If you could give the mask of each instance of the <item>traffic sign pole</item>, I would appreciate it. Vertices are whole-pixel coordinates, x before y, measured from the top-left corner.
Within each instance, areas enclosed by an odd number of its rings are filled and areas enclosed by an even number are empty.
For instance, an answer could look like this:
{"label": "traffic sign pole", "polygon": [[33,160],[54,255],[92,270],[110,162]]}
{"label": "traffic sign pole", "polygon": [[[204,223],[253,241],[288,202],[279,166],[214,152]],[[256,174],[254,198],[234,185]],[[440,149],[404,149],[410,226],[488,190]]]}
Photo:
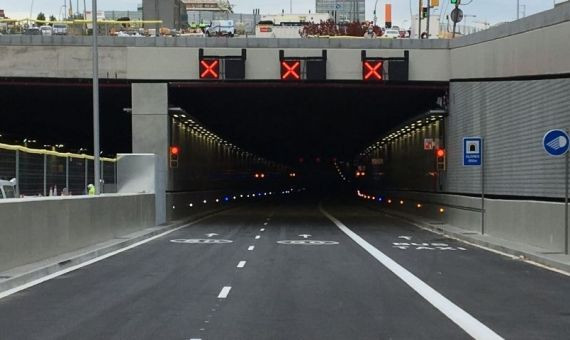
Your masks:
{"label": "traffic sign pole", "polygon": [[569,164],[568,166],[570,156],[570,152],[566,152],[566,171],[565,175],[566,183],[566,194],[564,197],[564,254],[568,255],[568,170]]}
{"label": "traffic sign pole", "polygon": [[484,154],[484,145],[485,145],[483,137],[481,137],[481,146],[480,144],[481,152],[481,234],[484,235],[485,233],[485,164],[486,160],[484,158],[483,160]]}

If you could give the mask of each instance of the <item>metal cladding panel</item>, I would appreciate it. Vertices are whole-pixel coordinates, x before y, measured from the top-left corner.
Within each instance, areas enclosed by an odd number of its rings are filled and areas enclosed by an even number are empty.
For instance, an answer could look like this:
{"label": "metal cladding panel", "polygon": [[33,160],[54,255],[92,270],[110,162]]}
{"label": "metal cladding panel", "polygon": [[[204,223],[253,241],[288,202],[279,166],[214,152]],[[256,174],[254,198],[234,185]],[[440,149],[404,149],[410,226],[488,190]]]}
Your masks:
{"label": "metal cladding panel", "polygon": [[552,79],[548,80],[477,82],[452,82],[450,88],[450,113],[447,120],[446,139],[448,154],[448,169],[445,190],[449,192],[462,193],[481,193],[481,169],[477,167],[463,167],[462,142],[463,137],[480,136],[484,138],[484,148],[485,190],[487,194],[545,197],[564,197],[564,187],[565,157],[555,158],[547,155],[542,146],[543,135],[549,130],[557,128],[570,129],[570,79]]}

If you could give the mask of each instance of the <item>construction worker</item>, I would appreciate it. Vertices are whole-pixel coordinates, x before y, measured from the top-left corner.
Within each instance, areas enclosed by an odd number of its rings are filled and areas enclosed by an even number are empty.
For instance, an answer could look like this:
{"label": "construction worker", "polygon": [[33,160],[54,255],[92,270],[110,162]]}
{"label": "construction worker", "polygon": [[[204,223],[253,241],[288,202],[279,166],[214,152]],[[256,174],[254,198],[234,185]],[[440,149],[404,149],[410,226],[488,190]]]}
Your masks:
{"label": "construction worker", "polygon": [[96,192],[95,186],[93,184],[89,184],[87,188],[88,190],[88,195],[91,196],[95,196]]}

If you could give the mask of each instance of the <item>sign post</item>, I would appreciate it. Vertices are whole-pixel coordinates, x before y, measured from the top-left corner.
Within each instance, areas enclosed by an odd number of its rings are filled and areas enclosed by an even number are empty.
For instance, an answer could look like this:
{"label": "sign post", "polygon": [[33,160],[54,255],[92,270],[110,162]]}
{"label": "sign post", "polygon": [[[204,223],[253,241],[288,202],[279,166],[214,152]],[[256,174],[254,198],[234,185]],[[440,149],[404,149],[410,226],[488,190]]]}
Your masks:
{"label": "sign post", "polygon": [[467,167],[481,167],[481,234],[484,235],[485,233],[485,177],[483,160],[483,156],[484,146],[482,137],[464,137],[463,140],[463,165]]}
{"label": "sign post", "polygon": [[560,129],[556,129],[546,132],[543,138],[543,146],[545,150],[550,156],[557,157],[565,155],[565,191],[564,206],[565,212],[564,217],[565,221],[564,223],[565,227],[564,234],[564,252],[567,256],[569,253],[569,225],[568,218],[569,210],[568,212],[569,190],[569,156],[570,138],[567,131]]}

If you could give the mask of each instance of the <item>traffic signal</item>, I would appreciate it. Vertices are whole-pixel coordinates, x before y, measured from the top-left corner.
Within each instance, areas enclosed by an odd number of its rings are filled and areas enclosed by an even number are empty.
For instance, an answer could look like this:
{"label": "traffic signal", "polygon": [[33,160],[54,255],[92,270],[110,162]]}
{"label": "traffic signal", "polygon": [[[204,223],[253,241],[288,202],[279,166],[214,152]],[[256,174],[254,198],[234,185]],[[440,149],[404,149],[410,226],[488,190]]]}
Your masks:
{"label": "traffic signal", "polygon": [[428,7],[422,7],[422,18],[427,18],[428,14]]}
{"label": "traffic signal", "polygon": [[446,153],[445,149],[441,148],[438,148],[436,151],[436,161],[437,171],[445,171],[446,169]]}
{"label": "traffic signal", "polygon": [[451,4],[454,5],[459,5],[461,4],[461,0],[451,0]]}
{"label": "traffic signal", "polygon": [[284,80],[290,80],[294,81],[301,80],[301,60],[282,60],[281,63],[281,79]]}
{"label": "traffic signal", "polygon": [[200,79],[211,79],[216,80],[220,78],[220,59],[201,59],[200,62],[199,68],[200,72]]}
{"label": "traffic signal", "polygon": [[170,168],[175,169],[173,168],[178,168],[180,150],[178,146],[171,146],[169,152],[169,162]]}
{"label": "traffic signal", "polygon": [[383,80],[383,61],[379,60],[363,60],[363,80],[368,81],[379,81]]}

